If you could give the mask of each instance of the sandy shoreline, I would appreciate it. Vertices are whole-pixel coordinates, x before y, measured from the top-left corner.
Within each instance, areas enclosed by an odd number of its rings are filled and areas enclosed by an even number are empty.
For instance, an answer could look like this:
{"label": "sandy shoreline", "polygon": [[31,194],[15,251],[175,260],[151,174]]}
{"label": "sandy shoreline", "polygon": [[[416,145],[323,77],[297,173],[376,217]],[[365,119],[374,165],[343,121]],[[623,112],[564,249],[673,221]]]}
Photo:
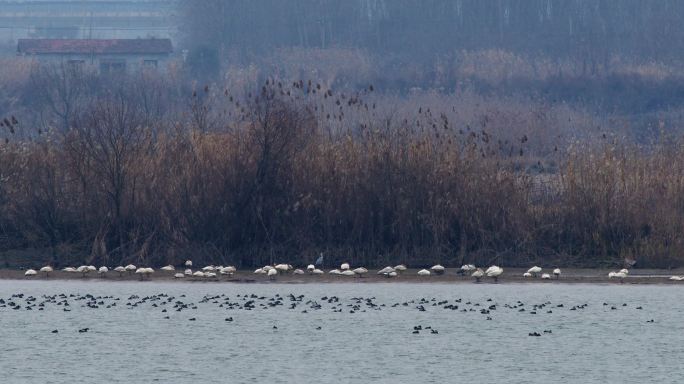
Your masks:
{"label": "sandy shoreline", "polygon": [[[448,269],[444,275],[434,275],[425,277],[416,275],[417,269],[409,269],[399,276],[391,279],[378,275],[372,269],[366,277],[351,277],[332,275],[295,275],[291,274],[279,275],[274,281],[263,275],[256,275],[250,270],[237,271],[233,276],[221,276],[209,279],[205,278],[186,277],[179,279],[174,278],[174,274],[183,270],[171,272],[157,270],[149,277],[142,281],[158,281],[167,282],[172,281],[182,283],[281,283],[296,284],[319,283],[467,283],[474,283],[474,279],[469,276],[462,276],[457,274],[457,269]],[[504,274],[499,278],[498,283],[536,283],[559,284],[585,283],[604,284],[620,284],[618,279],[608,279],[607,275],[610,270],[604,269],[563,269],[560,279],[543,280],[539,278],[525,278],[521,275],[527,270],[520,268],[504,268]],[[51,272],[47,278],[42,272],[32,277],[24,277],[24,270],[0,269],[0,280],[62,280],[104,282],[137,281],[141,280],[138,275],[125,273],[121,276],[116,272],[109,272],[104,276],[91,272],[84,277],[79,273],[71,273],[59,271]],[[669,280],[670,276],[677,275],[684,275],[684,269],[670,270],[644,269],[630,271],[629,277],[624,280],[624,284],[684,284],[684,282]],[[493,279],[483,278],[482,284],[494,283]]]}

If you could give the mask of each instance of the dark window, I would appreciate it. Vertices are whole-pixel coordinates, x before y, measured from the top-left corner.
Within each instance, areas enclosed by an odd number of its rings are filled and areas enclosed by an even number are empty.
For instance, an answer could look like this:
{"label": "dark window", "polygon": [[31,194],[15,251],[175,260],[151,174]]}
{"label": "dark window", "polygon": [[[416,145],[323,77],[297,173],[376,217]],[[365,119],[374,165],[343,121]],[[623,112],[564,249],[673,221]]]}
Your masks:
{"label": "dark window", "polygon": [[122,60],[100,60],[100,72],[104,74],[108,74],[109,73],[113,74],[118,73],[124,73],[126,69],[126,62]]}
{"label": "dark window", "polygon": [[67,64],[69,68],[77,70],[82,70],[85,64],[85,62],[84,60],[76,59],[72,59],[67,61]]}

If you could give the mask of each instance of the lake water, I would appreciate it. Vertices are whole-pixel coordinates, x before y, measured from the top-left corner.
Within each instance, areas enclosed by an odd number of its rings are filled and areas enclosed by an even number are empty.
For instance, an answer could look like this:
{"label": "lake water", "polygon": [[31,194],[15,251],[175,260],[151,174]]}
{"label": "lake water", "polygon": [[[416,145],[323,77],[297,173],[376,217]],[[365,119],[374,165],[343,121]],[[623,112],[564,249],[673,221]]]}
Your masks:
{"label": "lake water", "polygon": [[[467,284],[247,284],[30,281],[0,281],[0,297],[6,302],[0,309],[0,383],[19,383],[427,383],[478,382],[501,383],[624,383],[677,382],[684,374],[684,302],[681,287],[645,285]],[[96,297],[92,309],[85,304],[92,299],[78,299],[87,293]],[[414,325],[438,330],[438,335],[424,329],[414,335]],[[62,293],[67,297],[46,300],[42,296]],[[179,302],[188,307],[179,312],[174,306]],[[252,310],[245,309],[245,302],[254,301]],[[294,302],[287,295],[302,296]],[[546,303],[545,307],[535,309],[533,305]],[[457,304],[457,310],[443,308]],[[220,296],[206,301],[205,296]],[[528,336],[537,331],[541,337]],[[21,292],[24,297],[10,297]]]}

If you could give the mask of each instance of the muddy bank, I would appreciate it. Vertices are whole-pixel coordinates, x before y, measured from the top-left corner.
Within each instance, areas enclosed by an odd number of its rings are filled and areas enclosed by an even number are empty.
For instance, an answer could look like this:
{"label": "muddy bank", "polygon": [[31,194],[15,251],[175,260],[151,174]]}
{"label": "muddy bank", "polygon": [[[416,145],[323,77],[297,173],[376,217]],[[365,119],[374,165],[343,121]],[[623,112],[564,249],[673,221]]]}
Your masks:
{"label": "muddy bank", "polygon": [[[404,282],[417,283],[474,283],[474,278],[457,274],[458,269],[448,269],[443,275],[417,276],[417,269],[409,269],[394,279],[375,274],[378,271],[372,270],[364,277],[351,277],[327,274],[323,275],[307,275],[281,274],[274,279],[245,270],[237,271],[233,276],[219,276],[215,278],[199,278],[187,276],[183,278],[174,278],[174,274],[183,271],[179,270],[172,272],[157,270],[149,277],[145,277],[142,281],[173,281],[195,283],[289,283],[297,284],[303,283],[400,283]],[[619,284],[620,280],[608,278],[609,269],[563,269],[560,277],[549,280],[543,280],[539,278],[524,278],[523,274],[527,269],[512,268],[508,269],[504,268],[504,274],[498,279],[498,283],[524,283],[541,282],[550,284],[569,283],[594,283]],[[8,269],[0,269],[0,279],[45,280],[73,280],[98,282],[141,281],[140,276],[135,274],[111,272],[100,274],[93,272],[84,275],[80,273],[57,271],[51,272],[48,277],[43,273],[30,277],[24,276],[24,270]],[[624,284],[684,284],[684,282],[670,281],[669,278],[674,275],[684,275],[684,269],[671,270],[653,269],[631,270],[628,277],[624,280]],[[481,282],[486,284],[495,282],[492,278],[483,278]]]}

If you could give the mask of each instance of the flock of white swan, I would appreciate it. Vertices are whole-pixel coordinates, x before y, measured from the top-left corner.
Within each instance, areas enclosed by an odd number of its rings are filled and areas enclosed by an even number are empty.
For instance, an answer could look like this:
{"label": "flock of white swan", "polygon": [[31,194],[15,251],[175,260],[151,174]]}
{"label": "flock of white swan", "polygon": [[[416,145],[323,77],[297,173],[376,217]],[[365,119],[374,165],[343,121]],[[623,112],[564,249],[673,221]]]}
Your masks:
{"label": "flock of white swan", "polygon": [[[180,279],[191,277],[197,279],[211,279],[220,276],[231,276],[237,272],[236,266],[217,266],[209,265],[195,271],[192,270],[192,261],[188,260],[184,263],[185,267],[184,272],[176,272],[176,268],[172,265],[163,266],[160,270],[167,273],[174,273],[173,278]],[[135,274],[141,279],[148,278],[156,271],[149,267],[137,267],[132,264],[124,266],[118,266],[111,269],[105,266],[99,267],[82,265],[76,268],[72,267],[62,268],[63,272],[80,274],[84,277],[92,273],[104,277],[111,272],[116,272],[121,276],[126,273],[130,275]],[[305,269],[295,268],[289,264],[282,264],[269,265],[256,269],[253,273],[257,275],[265,275],[271,280],[282,274],[305,275],[323,275],[327,273],[310,263]],[[465,264],[456,272],[461,275],[469,274],[476,282],[480,282],[482,278],[491,278],[496,282],[504,272],[503,268],[493,265],[484,270],[472,264]],[[364,267],[352,268],[349,263],[344,262],[339,267],[328,271],[327,274],[351,277],[365,277],[370,271]],[[547,281],[553,277],[559,279],[562,271],[558,268],[553,269],[551,273],[542,273],[543,269],[538,266],[533,266],[523,273],[523,278],[540,278]],[[377,271],[377,275],[383,276],[387,278],[394,278],[409,270],[404,264],[393,266],[387,266]],[[436,275],[443,275],[447,269],[438,263],[430,268],[417,270],[417,275],[425,277]],[[37,271],[33,269],[26,270],[24,274],[28,278],[43,274],[46,278],[55,270],[50,266],[44,266]],[[608,273],[608,279],[618,279],[621,283],[629,274],[629,269],[622,269],[618,271],[612,271]],[[684,281],[684,276],[672,276],[669,280],[678,281]]]}
{"label": "flock of white swan", "polygon": [[[238,271],[234,266],[220,266],[209,265],[195,271],[192,270],[192,260],[186,260],[184,272],[176,272],[176,267],[170,264],[159,269],[166,273],[173,273],[173,278],[180,279],[188,277],[199,279],[212,279],[222,276],[231,276]],[[151,276],[156,271],[149,267],[137,267],[131,263],[127,265],[113,268],[103,267],[97,268],[91,265],[83,265],[77,268],[73,267],[67,267],[61,270],[64,272],[80,274],[84,277],[94,273],[104,278],[108,273],[115,272],[122,276],[123,274],[136,275],[142,280]],[[283,274],[304,275],[324,275],[326,272],[310,263],[305,269],[295,268],[289,264],[276,264],[261,267],[254,270],[254,275],[264,275],[273,280]],[[456,271],[460,275],[470,275],[478,283],[484,278],[490,278],[497,282],[504,272],[503,268],[493,265],[486,269],[479,268],[472,264],[466,264]],[[353,277],[365,277],[370,271],[364,267],[352,268],[349,263],[342,263],[339,268],[330,269],[326,274]],[[549,273],[544,273],[542,268],[535,265],[522,274],[524,278],[559,279],[561,275],[561,268],[555,268]],[[377,271],[377,275],[389,278],[394,278],[409,270],[403,263],[395,266],[387,266]],[[435,275],[443,275],[447,269],[439,263],[427,269],[422,269],[417,272],[418,276],[427,277]],[[29,269],[23,274],[28,278],[36,276],[41,274],[47,278],[55,270],[48,265],[37,270]],[[629,270],[625,268],[618,271],[612,271],[608,273],[608,279],[616,279],[622,282],[629,274]],[[672,276],[668,279],[674,281],[684,281],[684,276]]]}

